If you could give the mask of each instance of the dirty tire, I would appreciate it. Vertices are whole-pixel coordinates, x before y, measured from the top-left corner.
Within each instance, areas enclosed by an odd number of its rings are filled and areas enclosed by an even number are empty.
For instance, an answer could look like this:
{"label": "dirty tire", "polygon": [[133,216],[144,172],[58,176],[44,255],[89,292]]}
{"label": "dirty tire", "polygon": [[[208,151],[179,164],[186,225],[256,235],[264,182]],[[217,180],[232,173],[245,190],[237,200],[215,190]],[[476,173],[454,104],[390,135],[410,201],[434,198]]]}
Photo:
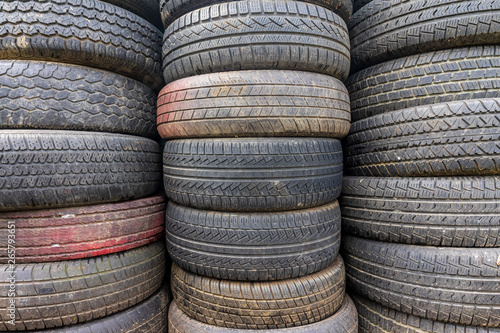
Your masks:
{"label": "dirty tire", "polygon": [[380,62],[420,53],[457,47],[476,45],[497,44],[500,39],[500,0],[474,0],[465,2],[461,0],[444,0],[438,1],[416,0],[400,0],[396,1],[374,0],[353,15],[349,22],[352,50],[352,60],[354,68],[358,70]]}
{"label": "dirty tire", "polygon": [[361,237],[387,242],[422,245],[453,247],[500,247],[500,227],[498,222],[500,218],[500,177],[469,177],[451,178],[447,177],[405,178],[355,177],[345,176],[343,184],[343,190],[340,202],[342,209],[342,231]]}
{"label": "dirty tire", "polygon": [[494,327],[500,327],[500,285],[497,283],[500,275],[499,258],[500,248],[449,248],[420,246],[380,242],[348,236],[343,238],[343,245],[348,285],[360,295],[389,308],[423,318],[455,324]]}
{"label": "dirty tire", "polygon": [[350,46],[346,24],[339,16],[324,8],[314,5],[295,1],[279,2],[272,0],[244,0],[218,4],[196,10],[181,17],[167,28],[164,35],[163,54],[163,74],[167,83],[184,77],[216,72],[256,69],[275,69],[311,71],[330,75],[345,80],[350,70]]}
{"label": "dirty tire", "polygon": [[163,159],[164,185],[167,196],[173,201],[182,205],[202,209],[232,211],[272,211],[293,210],[314,207],[331,202],[337,198],[341,191],[342,173],[342,150],[340,142],[335,139],[291,138],[236,138],[232,139],[200,139],[168,141],[165,145]]}
{"label": "dirty tire", "polygon": [[[7,311],[0,312],[0,328],[1,332],[10,331],[41,330],[82,323],[101,318],[127,309],[146,299],[160,288],[164,277],[166,254],[165,247],[162,242],[157,242],[150,245],[120,253],[99,257],[51,263],[33,264],[21,264],[15,265],[16,289],[16,321],[14,326],[8,322]],[[6,310],[11,298],[7,297],[8,287],[8,278],[12,274],[8,265],[0,265],[0,305]]]}
{"label": "dirty tire", "polygon": [[[333,315],[321,321],[315,323],[297,327],[268,330],[266,332],[277,333],[357,333],[358,323],[357,312],[353,302],[350,297],[346,295],[340,309]],[[190,333],[194,332],[215,333],[261,333],[262,330],[230,328],[224,328],[206,324],[191,318],[181,311],[175,302],[172,302],[169,312],[168,324],[170,333]]]}
{"label": "dirty tire", "polygon": [[[99,256],[124,251],[142,246],[158,240],[164,236],[164,217],[165,205],[164,198],[158,195],[153,197],[120,203],[71,208],[0,213],[0,235],[7,235],[10,231],[9,224],[14,224],[15,228],[16,256],[16,263],[33,263],[69,260]],[[6,264],[8,260],[7,242],[0,242],[0,264]]]}
{"label": "dirty tire", "polygon": [[161,32],[149,22],[126,10],[97,0],[54,0],[49,2],[31,1],[8,1],[0,3],[0,40],[0,59],[16,59],[54,61],[95,67],[116,72],[136,79],[158,90],[162,87],[161,65]]}
{"label": "dirty tire", "polygon": [[335,313],[343,303],[345,287],[344,265],[342,259],[339,255],[332,265],[321,271],[314,274],[299,278],[272,282],[242,282],[226,280],[219,280],[192,274],[182,270],[173,263],[172,270],[171,285],[174,298],[179,308],[190,317],[210,325],[229,328],[250,329],[273,329],[300,326],[314,323],[327,318]]}
{"label": "dirty tire", "polygon": [[361,71],[350,77],[346,83],[350,93],[353,122],[361,119],[386,112],[424,105],[462,100],[489,98],[500,98],[500,46],[480,46],[474,47],[446,50],[422,54],[391,61]]}
{"label": "dirty tire", "polygon": [[461,176],[494,175],[500,174],[500,99],[483,99],[479,100],[460,101],[423,106],[385,113],[361,120],[352,124],[351,132],[346,141],[346,160],[349,173],[358,176],[447,176],[454,175]]}
{"label": "dirty tire", "polygon": [[170,202],[167,207],[166,218],[167,246],[171,259],[182,268],[199,275],[228,280],[263,281],[289,279],[315,273],[329,266],[337,256],[340,245],[340,207],[336,202],[316,208],[276,213],[229,213],[199,210],[185,207]]}
{"label": "dirty tire", "polygon": [[161,182],[161,157],[159,145],[152,140],[134,136],[106,133],[62,131],[16,130],[1,130],[0,138],[0,211],[49,208],[113,202],[139,198],[154,194]]}
{"label": "dirty tire", "polygon": [[228,137],[297,136],[342,138],[348,134],[350,123],[350,103],[347,89],[338,79],[322,74],[294,71],[259,70],[257,71],[240,71],[209,74],[180,79],[169,84],[160,93],[158,99],[158,131],[163,138]]}
{"label": "dirty tire", "polygon": [[155,122],[156,110],[154,102],[156,96],[155,92],[142,83],[115,73],[92,68],[60,63],[19,60],[0,60],[0,129],[45,129],[113,132],[151,137],[156,135]]}
{"label": "dirty tire", "polygon": [[164,29],[161,19],[159,8],[159,0],[105,0],[103,1],[111,4],[125,9],[145,19],[151,23],[160,30]]}

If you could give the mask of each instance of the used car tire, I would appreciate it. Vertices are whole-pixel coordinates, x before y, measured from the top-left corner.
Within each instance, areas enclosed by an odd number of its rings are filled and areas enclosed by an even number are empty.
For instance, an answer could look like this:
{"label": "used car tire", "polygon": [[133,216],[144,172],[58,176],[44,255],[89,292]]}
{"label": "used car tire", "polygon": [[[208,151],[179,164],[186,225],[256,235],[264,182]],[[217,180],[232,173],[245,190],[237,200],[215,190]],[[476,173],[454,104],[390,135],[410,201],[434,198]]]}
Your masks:
{"label": "used car tire", "polygon": [[151,23],[160,30],[160,31],[164,29],[161,19],[159,7],[159,0],[103,0],[106,2],[125,9],[145,19]]}

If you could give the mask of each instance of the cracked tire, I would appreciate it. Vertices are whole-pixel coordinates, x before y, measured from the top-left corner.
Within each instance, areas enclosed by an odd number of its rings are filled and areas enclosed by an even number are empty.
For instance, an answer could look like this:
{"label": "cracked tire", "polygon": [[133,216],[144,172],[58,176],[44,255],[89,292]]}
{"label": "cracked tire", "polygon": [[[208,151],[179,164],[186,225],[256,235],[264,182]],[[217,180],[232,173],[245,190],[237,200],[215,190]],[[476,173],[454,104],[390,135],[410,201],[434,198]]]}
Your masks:
{"label": "cracked tire", "polygon": [[145,19],[151,23],[160,30],[160,31],[164,29],[161,19],[159,8],[159,0],[105,0],[103,1],[111,4],[125,9]]}

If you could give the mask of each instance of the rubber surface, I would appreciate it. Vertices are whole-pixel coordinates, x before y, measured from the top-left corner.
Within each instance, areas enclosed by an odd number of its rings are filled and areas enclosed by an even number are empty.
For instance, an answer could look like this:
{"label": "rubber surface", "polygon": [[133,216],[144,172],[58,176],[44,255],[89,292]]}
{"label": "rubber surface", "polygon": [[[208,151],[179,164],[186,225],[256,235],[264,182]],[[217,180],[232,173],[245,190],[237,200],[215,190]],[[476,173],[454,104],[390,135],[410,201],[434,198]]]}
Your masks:
{"label": "rubber surface", "polygon": [[361,9],[361,8],[373,0],[353,0],[353,13],[355,13]]}
{"label": "rubber surface", "polygon": [[124,9],[96,0],[53,0],[49,2],[31,1],[5,1],[0,4],[0,59],[44,60],[77,64],[109,70],[134,78],[158,90],[163,86],[160,70],[161,53],[160,49],[162,33],[147,21]]}
{"label": "rubber surface", "polygon": [[256,69],[278,69],[311,71],[330,75],[345,81],[350,70],[350,47],[347,26],[339,16],[328,10],[315,5],[294,1],[281,2],[273,0],[245,0],[217,4],[190,12],[177,20],[167,28],[164,35],[163,54],[163,72],[166,83],[189,76],[217,72]]}
{"label": "rubber surface", "polygon": [[480,46],[425,53],[388,62],[361,71],[350,77],[346,83],[350,93],[353,121],[386,112],[424,105],[462,100],[489,98],[500,98],[500,74],[500,46]]}
{"label": "rubber surface", "polygon": [[[72,208],[0,213],[0,240],[9,233],[9,224],[15,224],[15,231],[16,263],[35,263],[68,260],[86,258],[124,251],[142,246],[158,240],[164,235],[164,217],[165,205],[163,196],[158,195],[148,198],[114,204],[109,204]],[[7,242],[0,242],[0,264],[6,264],[8,260]]]}
{"label": "rubber surface", "polygon": [[106,2],[125,9],[147,20],[160,30],[164,28],[162,23],[159,8],[159,0],[103,0]]}
{"label": "rubber surface", "polygon": [[439,50],[456,47],[475,45],[497,44],[500,38],[500,0],[473,0],[469,1],[453,0],[398,0],[394,1],[380,0],[373,0],[354,14],[349,23],[349,28],[351,39],[353,68],[358,70],[380,62],[429,51]]}
{"label": "rubber surface", "polygon": [[155,92],[145,85],[137,81],[118,74],[93,68],[58,63],[20,60],[0,60],[0,128],[74,130],[114,132],[150,137],[154,137],[156,133],[155,124]]}
{"label": "rubber surface", "polygon": [[[350,297],[346,295],[340,309],[333,315],[321,321],[315,323],[297,327],[278,329],[266,330],[267,332],[278,333],[356,333],[358,326],[357,311]],[[169,333],[190,333],[194,332],[215,333],[259,333],[263,330],[243,329],[236,329],[217,327],[212,325],[208,325],[190,318],[179,309],[175,302],[173,301],[169,311]]]}
{"label": "rubber surface", "polygon": [[198,210],[177,205],[171,202],[168,205],[166,214],[167,246],[170,256],[174,262],[184,269],[200,275],[221,279],[232,280],[260,281],[289,279],[315,273],[329,266],[337,256],[340,245],[340,207],[336,202],[316,208],[277,213],[229,213]]}
{"label": "rubber surface", "polygon": [[343,303],[345,286],[344,263],[339,255],[333,264],[320,272],[300,278],[274,282],[242,282],[213,279],[189,273],[184,271],[174,264],[172,268],[171,286],[174,298],[179,308],[190,317],[206,324],[229,328],[248,329],[271,329],[292,327],[310,324],[320,321],[334,314]]}
{"label": "rubber surface", "polygon": [[78,260],[39,264],[15,264],[15,297],[7,297],[9,286],[8,278],[12,275],[9,265],[0,265],[0,306],[6,310],[11,299],[15,299],[16,315],[15,325],[8,323],[7,311],[0,312],[0,331],[9,331],[40,330],[82,323],[101,318],[125,310],[146,299],[161,287],[165,271],[166,250],[162,241],[144,247],[106,256]]}
{"label": "rubber surface", "polygon": [[161,158],[159,145],[152,140],[133,136],[106,133],[61,131],[11,130],[1,130],[0,135],[0,211],[11,210],[37,209],[113,202],[144,197],[155,193],[161,181],[160,163]]}
{"label": "rubber surface", "polygon": [[452,247],[500,247],[500,177],[466,177],[454,178],[450,177],[400,178],[366,177],[355,177],[345,176],[342,196],[340,200],[342,211],[342,230],[360,237],[395,243]]}
{"label": "rubber surface", "polygon": [[167,142],[164,149],[164,188],[169,199],[185,206],[204,209],[230,211],[276,211],[300,209],[314,207],[331,202],[337,198],[341,191],[342,167],[342,149],[339,141],[335,139],[291,138],[239,138],[227,139],[172,140]]}
{"label": "rubber surface", "polygon": [[242,71],[208,74],[177,80],[166,86],[160,93],[158,99],[158,131],[163,138],[192,138],[223,137],[304,136],[341,138],[348,134],[350,123],[350,103],[347,89],[339,80],[326,75],[297,71],[259,70],[255,71]]}
{"label": "rubber surface", "polygon": [[362,296],[382,305],[412,315],[432,320],[464,325],[495,327],[500,327],[500,286],[498,282],[500,271],[499,265],[500,248],[479,249],[469,248],[449,248],[394,244],[347,236],[343,238],[343,245],[348,285]]}

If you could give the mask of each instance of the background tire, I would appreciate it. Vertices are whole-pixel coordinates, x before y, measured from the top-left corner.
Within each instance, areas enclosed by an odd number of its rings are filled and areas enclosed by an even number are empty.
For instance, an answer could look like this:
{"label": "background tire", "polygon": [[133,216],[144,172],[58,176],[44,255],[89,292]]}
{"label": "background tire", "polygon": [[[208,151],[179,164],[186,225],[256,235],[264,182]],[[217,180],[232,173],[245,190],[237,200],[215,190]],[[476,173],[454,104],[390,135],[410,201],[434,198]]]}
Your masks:
{"label": "background tire", "polygon": [[159,0],[104,0],[104,1],[127,10],[145,19],[151,23],[161,31],[164,29],[161,19],[159,8]]}
{"label": "background tire", "polygon": [[361,9],[364,6],[372,1],[373,0],[353,0],[353,13],[355,13]]}

